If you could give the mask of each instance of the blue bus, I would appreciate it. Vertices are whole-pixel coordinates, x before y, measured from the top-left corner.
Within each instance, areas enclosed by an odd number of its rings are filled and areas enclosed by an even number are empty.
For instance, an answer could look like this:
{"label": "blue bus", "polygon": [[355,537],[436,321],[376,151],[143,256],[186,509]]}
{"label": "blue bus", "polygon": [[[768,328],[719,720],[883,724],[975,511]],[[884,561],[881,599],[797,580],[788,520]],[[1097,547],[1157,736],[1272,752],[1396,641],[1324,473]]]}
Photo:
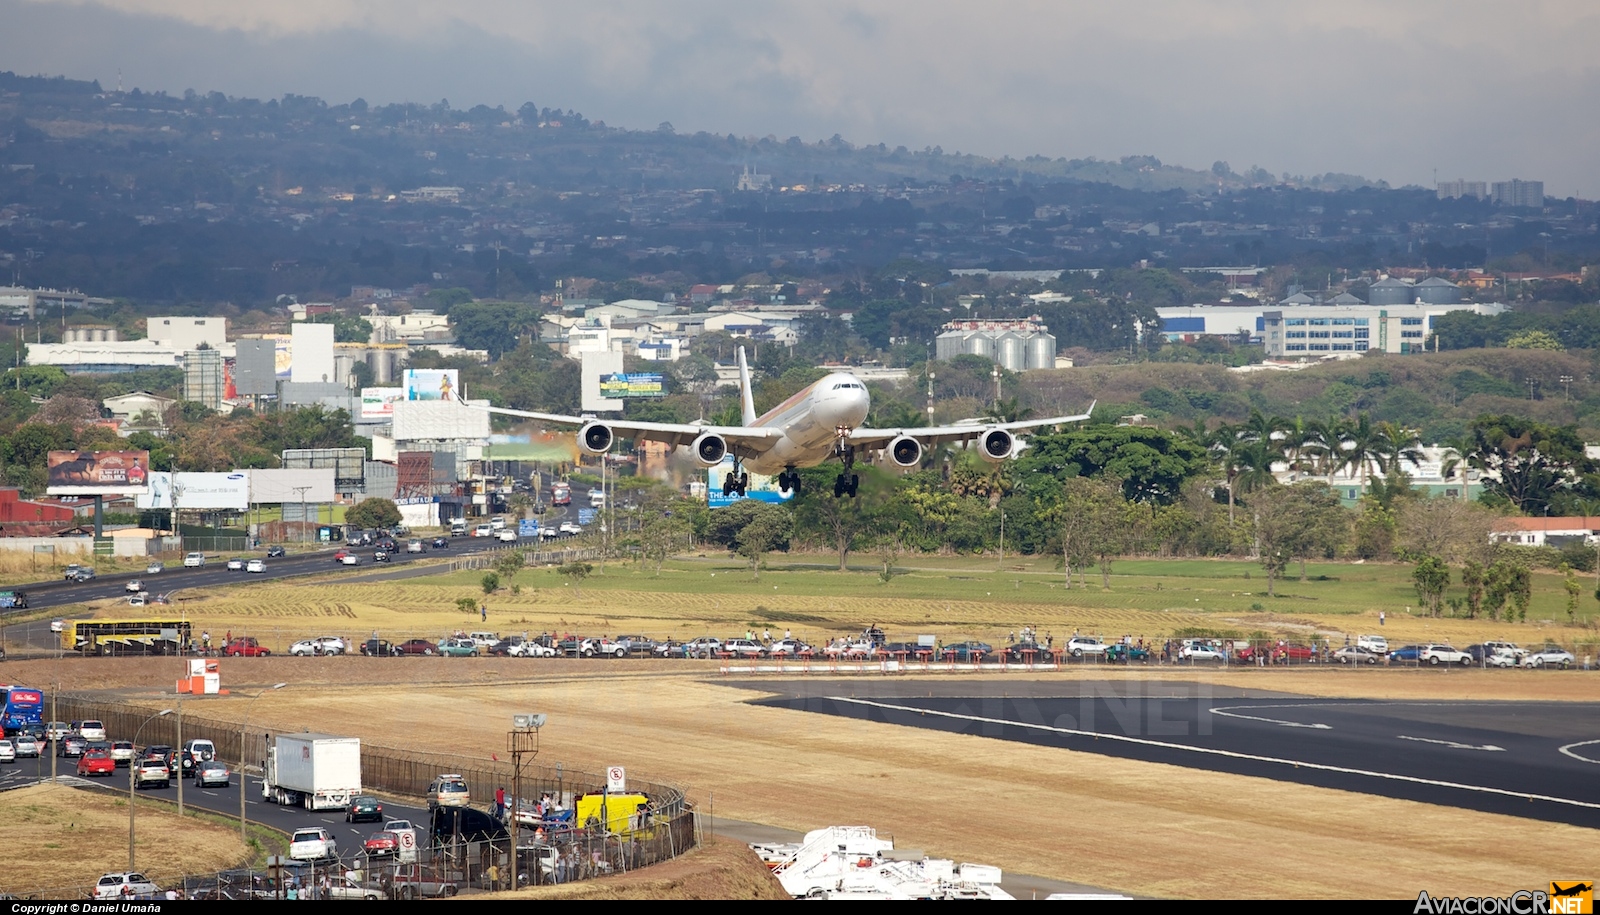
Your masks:
{"label": "blue bus", "polygon": [[23,729],[42,725],[42,711],[43,701],[42,692],[35,688],[20,686],[0,685],[0,692],[4,697],[4,707],[0,714],[0,724],[6,734],[13,734]]}

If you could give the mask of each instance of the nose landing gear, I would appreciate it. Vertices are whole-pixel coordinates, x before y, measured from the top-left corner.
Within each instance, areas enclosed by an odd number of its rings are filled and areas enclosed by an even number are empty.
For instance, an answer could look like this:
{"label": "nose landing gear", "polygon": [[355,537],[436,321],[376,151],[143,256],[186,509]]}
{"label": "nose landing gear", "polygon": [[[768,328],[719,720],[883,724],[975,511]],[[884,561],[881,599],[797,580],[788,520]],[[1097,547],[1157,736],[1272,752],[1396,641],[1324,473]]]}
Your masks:
{"label": "nose landing gear", "polygon": [[847,494],[852,497],[856,497],[859,480],[859,476],[852,472],[855,455],[855,448],[846,441],[849,430],[841,430],[841,435],[835,446],[835,452],[840,458],[844,466],[843,470],[836,479],[834,489],[835,499],[840,498]]}

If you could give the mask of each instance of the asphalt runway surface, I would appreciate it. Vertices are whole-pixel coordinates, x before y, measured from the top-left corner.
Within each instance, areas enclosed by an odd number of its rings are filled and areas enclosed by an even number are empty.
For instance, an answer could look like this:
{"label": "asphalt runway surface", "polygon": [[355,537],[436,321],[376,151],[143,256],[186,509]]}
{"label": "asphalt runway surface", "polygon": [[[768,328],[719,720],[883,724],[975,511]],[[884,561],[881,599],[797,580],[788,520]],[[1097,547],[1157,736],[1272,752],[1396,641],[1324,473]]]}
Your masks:
{"label": "asphalt runway surface", "polygon": [[[759,704],[1096,753],[1596,828],[1600,828],[1600,703],[1328,700],[1186,683],[995,684],[988,690],[969,684],[867,684],[856,682],[777,684],[789,694]],[[772,691],[775,684],[751,683],[747,686]]]}

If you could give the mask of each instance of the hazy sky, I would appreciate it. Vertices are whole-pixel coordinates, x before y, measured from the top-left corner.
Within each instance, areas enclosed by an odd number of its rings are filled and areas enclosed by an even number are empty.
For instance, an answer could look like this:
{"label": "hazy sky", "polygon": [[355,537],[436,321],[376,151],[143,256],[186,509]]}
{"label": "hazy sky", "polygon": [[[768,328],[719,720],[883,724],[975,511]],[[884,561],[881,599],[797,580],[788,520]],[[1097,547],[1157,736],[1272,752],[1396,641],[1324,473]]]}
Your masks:
{"label": "hazy sky", "polygon": [[653,0],[459,0],[449,3],[408,0],[0,0],[0,69],[86,78],[178,93],[187,88],[266,98],[294,93],[341,101],[407,101],[572,108],[611,125],[644,128],[669,120],[681,131],[827,138],[994,155],[1112,158],[1138,153],[1198,169],[1226,159],[1238,172],[1256,164],[1278,174],[1340,172],[1431,186],[1433,179],[1543,179],[1548,195],[1600,197],[1600,8],[1593,0],[1319,0]]}

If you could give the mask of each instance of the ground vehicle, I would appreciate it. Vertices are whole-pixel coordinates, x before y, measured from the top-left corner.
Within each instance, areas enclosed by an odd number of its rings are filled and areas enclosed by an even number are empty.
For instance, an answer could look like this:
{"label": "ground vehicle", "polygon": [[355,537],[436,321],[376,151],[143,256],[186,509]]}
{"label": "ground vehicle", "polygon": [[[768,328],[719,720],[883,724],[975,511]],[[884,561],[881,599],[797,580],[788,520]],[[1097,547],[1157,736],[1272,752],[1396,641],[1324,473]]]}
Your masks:
{"label": "ground vehicle", "polygon": [[551,488],[551,504],[555,506],[566,506],[571,504],[571,489],[569,483],[562,481],[557,481],[552,483]]}
{"label": "ground vehicle", "polygon": [[348,874],[336,874],[329,877],[327,885],[323,887],[329,899],[348,899],[377,900],[383,898],[383,893],[380,889],[360,883]]}
{"label": "ground vehicle", "polygon": [[964,641],[942,646],[938,656],[943,660],[960,662],[979,661],[986,656],[993,653],[993,647],[980,641]]}
{"label": "ground vehicle", "polygon": [[357,566],[361,564],[361,559],[359,555],[354,553],[347,553],[339,560],[342,565],[349,566]]}
{"label": "ground vehicle", "polygon": [[75,580],[78,573],[83,567],[77,563],[71,563],[64,568],[63,573],[63,580],[67,581],[71,581]]}
{"label": "ground vehicle", "polygon": [[338,854],[336,840],[329,829],[318,827],[295,829],[292,835],[288,853],[289,858],[302,861],[314,861],[336,859]]}
{"label": "ground vehicle", "polygon": [[506,522],[503,516],[494,516],[490,522],[490,527],[492,531],[498,532],[505,529]]}
{"label": "ground vehicle", "polygon": [[395,656],[401,653],[389,642],[385,640],[369,638],[360,645],[360,654],[369,656],[382,657]]}
{"label": "ground vehicle", "polygon": [[361,790],[360,738],[304,732],[277,736],[268,750],[262,786],[264,797],[281,805],[296,804],[314,810],[344,808]]}
{"label": "ground vehicle", "polygon": [[450,524],[450,532],[451,536],[465,536],[467,532],[466,522],[462,519],[455,519]]}
{"label": "ground vehicle", "polygon": [[97,577],[94,569],[90,567],[82,567],[77,570],[70,580],[81,583],[93,580]]}
{"label": "ground vehicle", "polygon": [[468,632],[467,638],[471,640],[481,649],[485,649],[502,640],[497,633],[482,631]]}
{"label": "ground vehicle", "polygon": [[103,722],[91,719],[82,721],[76,728],[79,734],[87,740],[94,741],[102,741],[106,739],[106,732]]}
{"label": "ground vehicle", "polygon": [[61,739],[71,732],[67,722],[59,721],[50,721],[46,726],[46,740],[53,744]]}
{"label": "ground vehicle", "polygon": [[656,644],[653,640],[643,635],[619,635],[612,640],[616,643],[623,646],[627,654],[633,655],[648,656],[653,652]]}
{"label": "ground vehicle", "polygon": [[204,567],[206,560],[204,552],[189,552],[185,557],[183,564],[185,568],[199,568]]}
{"label": "ground vehicle", "polygon": [[106,751],[95,750],[85,753],[79,760],[77,767],[77,775],[81,777],[91,777],[97,775],[112,776],[117,766]]}
{"label": "ground vehicle", "polygon": [[775,641],[767,648],[769,657],[778,658],[808,656],[814,652],[811,646],[798,639],[789,638]]}
{"label": "ground vehicle", "polygon": [[424,639],[411,639],[396,646],[396,653],[402,655],[433,655],[438,653],[437,644]]}
{"label": "ground vehicle", "polygon": [[493,531],[489,524],[479,524],[474,528],[472,536],[476,538],[482,538],[491,536]]}
{"label": "ground vehicle", "polygon": [[382,811],[382,805],[377,798],[366,795],[359,795],[351,800],[346,812],[346,821],[353,823],[367,820],[374,821],[379,821],[383,820]]}
{"label": "ground vehicle", "polygon": [[593,508],[601,508],[605,506],[606,502],[606,494],[604,490],[599,488],[589,490],[589,505]]}
{"label": "ground vehicle", "polygon": [[1417,662],[1423,646],[1417,645],[1407,645],[1387,653],[1388,663],[1405,662]]}
{"label": "ground vehicle", "polygon": [[266,555],[269,558],[278,558],[286,556],[286,549],[282,546],[276,545],[268,548]]}
{"label": "ground vehicle", "polygon": [[418,860],[419,838],[419,831],[409,819],[391,819],[384,822],[383,831],[394,834],[398,841],[393,860],[397,863],[414,863]]}
{"label": "ground vehicle", "polygon": [[[721,651],[742,659],[759,658],[765,653],[763,646],[757,641],[740,638],[735,638],[724,641]],[[617,658],[625,655],[626,649],[620,646],[614,653]]]}
{"label": "ground vehicle", "polygon": [[1339,649],[1333,652],[1331,656],[1333,660],[1343,664],[1356,663],[1377,664],[1382,661],[1383,655],[1358,645],[1351,645]]}
{"label": "ground vehicle", "polygon": [[577,656],[589,658],[600,656],[606,657],[621,658],[627,655],[627,647],[604,638],[584,638],[578,642],[575,652]]}
{"label": "ground vehicle", "polygon": [[1296,662],[1308,662],[1315,659],[1315,653],[1310,647],[1285,643],[1258,646],[1250,645],[1238,650],[1235,657],[1240,662],[1255,663],[1260,656],[1268,664]]}
{"label": "ground vehicle", "polygon": [[234,657],[264,657],[270,655],[270,650],[260,645],[255,637],[241,637],[235,639],[224,647],[224,655]]}
{"label": "ground vehicle", "polygon": [[1106,660],[1113,662],[1149,661],[1150,656],[1150,650],[1136,645],[1118,642],[1109,646],[1106,652]]}
{"label": "ground vehicle", "polygon": [[1228,659],[1227,652],[1212,643],[1196,640],[1188,640],[1181,648],[1178,656],[1180,660],[1199,661],[1212,661],[1224,665]]}
{"label": "ground vehicle", "polygon": [[445,537],[437,537],[431,542],[431,546],[435,549],[443,549],[448,548],[449,542]]}
{"label": "ground vehicle", "polygon": [[571,521],[565,521],[560,523],[557,529],[558,533],[562,535],[574,536],[584,533],[581,524]]}
{"label": "ground vehicle", "polygon": [[40,724],[42,719],[42,692],[36,688],[14,685],[0,686],[0,698],[3,698],[3,710],[0,710],[0,724],[6,734],[14,733]]}
{"label": "ground vehicle", "polygon": [[1431,666],[1439,666],[1443,664],[1457,664],[1463,666],[1469,666],[1474,662],[1471,656],[1448,645],[1431,644],[1424,647],[1419,654],[1418,660]]}
{"label": "ground vehicle", "polygon": [[711,658],[723,648],[720,640],[712,637],[704,637],[691,640],[683,645],[683,656],[687,658]]}
{"label": "ground vehicle", "polygon": [[447,638],[438,642],[437,653],[444,656],[455,657],[476,657],[479,653],[476,642],[469,638]]}
{"label": "ground vehicle", "polygon": [[147,565],[146,574],[149,575],[155,575],[164,572],[164,563],[160,561],[152,561]]}
{"label": "ground vehicle", "polygon": [[463,775],[450,773],[437,776],[430,784],[427,791],[429,810],[439,807],[467,807],[470,802],[470,792]]}
{"label": "ground vehicle", "polygon": [[364,850],[369,857],[391,856],[398,852],[400,841],[399,835],[393,831],[381,830],[371,834],[364,843]]}
{"label": "ground vehicle", "polygon": [[454,897],[459,890],[458,885],[432,869],[416,863],[406,864],[397,864],[384,878],[391,897],[405,900],[429,897]]}
{"label": "ground vehicle", "polygon": [[25,592],[18,590],[0,590],[0,609],[26,609],[28,605]]}
{"label": "ground vehicle", "polygon": [[100,877],[94,889],[94,900],[114,900],[129,897],[150,897],[160,892],[159,887],[142,874],[135,872],[105,874]]}
{"label": "ground vehicle", "polygon": [[1573,666],[1575,659],[1573,655],[1556,645],[1547,643],[1542,649],[1530,652],[1520,660],[1520,665],[1525,668],[1559,667],[1564,670]]}
{"label": "ground vehicle", "polygon": [[60,757],[73,758],[81,757],[87,751],[87,741],[79,734],[68,734],[56,742],[57,749],[56,755]]}
{"label": "ground vehicle", "polygon": [[387,551],[383,549],[379,549],[374,551],[373,558],[373,562],[387,562],[391,561],[391,554]]}
{"label": "ground vehicle", "polygon": [[127,593],[137,593],[145,590],[144,584],[139,579],[134,579],[125,583],[124,591]]}
{"label": "ground vehicle", "polygon": [[127,619],[100,619],[64,621],[61,632],[61,648],[89,655],[160,655],[177,654],[182,646],[191,642],[192,626],[187,620],[144,617]]}
{"label": "ground vehicle", "polygon": [[245,570],[248,573],[265,573],[265,562],[260,558],[248,560]]}
{"label": "ground vehicle", "polygon": [[514,657],[555,657],[557,652],[554,647],[537,640],[523,640],[507,648],[507,655]]}
{"label": "ground vehicle", "polygon": [[226,564],[227,571],[244,571],[247,560],[242,557],[235,557],[229,559]]}
{"label": "ground vehicle", "polygon": [[1096,655],[1104,656],[1107,650],[1107,645],[1097,638],[1076,636],[1068,640],[1064,647],[1069,655],[1076,659]]}
{"label": "ground vehicle", "polygon": [[[0,738],[0,763],[14,763],[17,758],[16,747],[12,740],[4,738]],[[80,770],[82,761],[80,759]]]}
{"label": "ground vehicle", "polygon": [[218,760],[212,759],[198,763],[194,769],[195,787],[219,786],[228,787],[231,782],[231,773],[227,766]]}
{"label": "ground vehicle", "polygon": [[213,742],[207,739],[193,739],[185,742],[180,749],[179,758],[182,774],[187,775],[192,771],[197,764],[215,759],[217,755]]}
{"label": "ground vehicle", "polygon": [[135,786],[142,789],[153,786],[167,789],[171,780],[171,771],[165,759],[151,756],[137,761],[134,777]]}
{"label": "ground vehicle", "polygon": [[[31,734],[20,734],[12,739],[17,758],[38,757],[40,754],[38,741]],[[112,753],[113,760],[119,765],[126,764],[125,760],[121,760],[117,757],[115,747]]]}
{"label": "ground vehicle", "polygon": [[1355,645],[1377,654],[1387,654],[1388,650],[1388,644],[1386,638],[1380,635],[1359,635]]}
{"label": "ground vehicle", "polygon": [[498,532],[497,536],[498,542],[515,543],[519,539],[516,529],[507,528]]}
{"label": "ground vehicle", "polygon": [[1509,650],[1499,649],[1484,657],[1482,662],[1486,667],[1511,668],[1519,665],[1521,658]]}
{"label": "ground vehicle", "polygon": [[413,540],[408,542],[406,549],[406,552],[411,553],[422,553],[426,550],[423,541],[419,540]]}
{"label": "ground vehicle", "polygon": [[290,646],[289,655],[297,657],[320,655],[324,654],[320,640],[314,638],[297,641]]}

